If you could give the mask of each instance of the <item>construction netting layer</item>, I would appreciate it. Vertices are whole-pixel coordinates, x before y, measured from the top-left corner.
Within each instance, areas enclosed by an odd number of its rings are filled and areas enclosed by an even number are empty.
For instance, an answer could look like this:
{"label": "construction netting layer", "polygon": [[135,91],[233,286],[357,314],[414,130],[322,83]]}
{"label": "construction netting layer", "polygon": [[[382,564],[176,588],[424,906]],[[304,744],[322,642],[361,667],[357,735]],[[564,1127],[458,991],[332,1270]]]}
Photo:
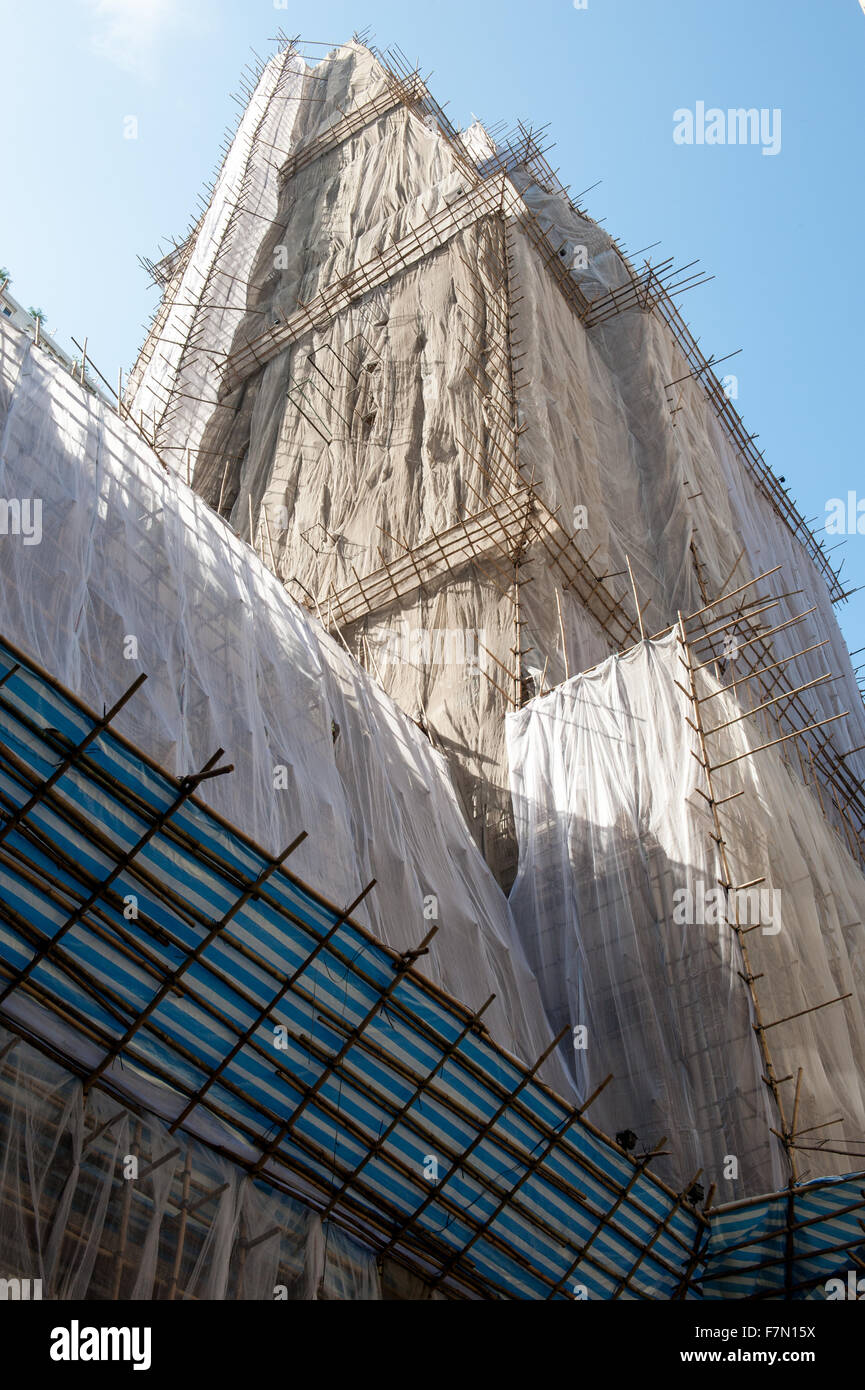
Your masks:
{"label": "construction netting layer", "polygon": [[580,1096],[613,1072],[615,1078],[598,1100],[596,1113],[608,1133],[630,1131],[648,1148],[667,1138],[657,1170],[685,1184],[701,1169],[701,1184],[715,1183],[721,1202],[783,1185],[792,1171],[801,1178],[860,1167],[865,1145],[865,950],[865,884],[840,831],[828,825],[794,767],[793,744],[771,741],[736,697],[731,666],[723,678],[695,661],[675,630],[573,679],[507,719],[520,858],[511,904],[554,1028],[574,1031],[568,1053]]}
{"label": "construction netting layer", "polygon": [[[80,1079],[17,1036],[0,1027],[0,1260],[10,1287],[18,1279],[20,1296],[61,1299],[310,1300],[442,1299],[445,1294],[395,1262],[383,1261],[300,1201],[250,1178],[235,1164],[185,1133],[174,1133],[152,1113],[127,1106],[95,1087],[84,1096]],[[712,1212],[709,1220],[686,1231],[693,1251],[686,1259],[684,1244],[674,1252],[682,1273],[674,1295],[712,1299],[823,1299],[847,1293],[850,1265],[865,1258],[860,1221],[865,1202],[861,1173],[856,1179],[820,1181]],[[623,1275],[640,1259],[638,1251],[602,1228],[584,1250],[616,1260]],[[582,1298],[598,1297],[589,1260],[573,1277]],[[640,1285],[643,1298],[666,1296],[646,1281]]]}
{"label": "construction netting layer", "polygon": [[151,1300],[175,1299],[368,1300],[382,1297],[381,1280],[371,1251],[288,1195],[251,1180],[236,1164],[184,1134],[175,1135],[154,1115],[132,1111],[96,1088],[83,1097],[81,1079],[0,1027],[0,1262],[7,1278],[40,1282],[42,1299]]}
{"label": "construction netting layer", "polygon": [[[414,951],[397,955],[293,877],[288,867],[225,826],[193,799],[196,786],[219,766],[174,783],[111,730],[115,709],[98,719],[27,661],[0,645],[0,1005],[5,1024],[77,1073],[88,1096],[95,1088],[154,1113],[171,1134],[187,1133],[240,1164],[251,1176],[310,1200],[321,1214],[434,1287],[458,1296],[543,1299],[675,1297],[688,1294],[695,1235],[705,1225],[689,1194],[671,1190],[538,1079],[540,1062],[525,1068],[491,1041],[482,1016],[439,991],[413,969],[432,933]],[[160,1142],[145,1170],[173,1159]],[[107,1172],[97,1200],[108,1202],[114,1175]],[[13,1213],[27,1209],[28,1194],[17,1189]]]}
{"label": "construction netting layer", "polygon": [[[306,67],[290,46],[264,65],[215,180],[209,206],[185,240],[154,269],[156,280],[164,285],[164,298],[126,388],[127,397],[134,400],[135,414],[157,441],[169,466],[184,475],[191,452],[195,456],[204,425],[213,410],[219,376],[219,355],[230,347],[241,316],[245,313],[249,280],[266,227],[277,214],[278,168],[273,151],[288,149],[302,104],[303,77]],[[179,447],[171,441],[183,438]]]}
{"label": "construction netting layer", "polygon": [[[502,712],[638,640],[641,628],[653,633],[727,588],[769,571],[776,577],[765,603],[741,614],[741,663],[770,666],[772,692],[787,679],[780,661],[797,650],[801,681],[830,669],[834,680],[798,692],[791,707],[817,721],[847,711],[847,722],[802,736],[802,750],[833,822],[845,819],[857,843],[865,834],[865,720],[857,684],[832,608],[843,590],[827,553],[763,458],[735,408],[736,379],[719,380],[678,311],[678,294],[704,277],[666,261],[636,268],[605,229],[573,202],[542,155],[546,140],[525,128],[498,143],[479,123],[457,132],[420,77],[399,58],[351,41],[309,66],[291,46],[263,66],[201,221],[156,271],[166,293],[124,398],[134,419],[141,412],[163,455],[256,549],[297,600],[322,618],[446,754],[478,843],[501,884],[511,884],[515,862]],[[773,710],[786,732],[788,706]]]}
{"label": "construction netting layer", "polygon": [[[140,672],[148,677],[138,696],[119,711],[115,727],[172,775],[196,772],[218,748],[225,748],[236,772],[202,784],[201,794],[212,807],[276,855],[306,830],[292,863],[298,873],[344,907],[375,879],[355,915],[398,951],[413,948],[433,924],[441,928],[420,967],[442,987],[477,1007],[495,992],[485,1020],[499,1042],[532,1063],[550,1043],[549,1026],[504,897],[471,839],[442,755],[317,621],[296,605],[251,549],[174,474],[166,474],[145,442],[20,333],[3,327],[0,349],[0,495],[39,507],[39,544],[20,533],[3,540],[0,632],[96,709],[113,706]],[[566,1091],[569,1084],[556,1058],[549,1058],[543,1075]]]}
{"label": "construction netting layer", "polygon": [[[525,865],[516,900],[522,925],[539,903],[553,934],[536,953],[542,992],[521,953],[508,910],[466,832],[439,756],[330,638],[292,604],[255,556],[182,482],[166,477],[146,445],[19,334],[3,332],[1,490],[21,504],[22,525],[3,541],[2,623],[26,654],[3,652],[2,990],[5,1019],[78,1078],[30,1069],[12,1085],[3,1169],[14,1197],[3,1239],[13,1268],[32,1278],[39,1220],[46,1220],[44,1277],[65,1296],[268,1296],[375,1297],[376,1285],[357,1233],[406,1260],[425,1285],[476,1297],[657,1298],[699,1296],[708,1233],[687,1159],[720,1185],[718,1147],[738,1162],[744,1191],[784,1181],[766,1136],[773,1127],[806,1162],[848,1166],[861,1124],[859,1007],[847,998],[861,979],[856,910],[861,879],[851,857],[774,748],[754,756],[739,702],[668,639],[642,646],[528,707],[511,728]],[[762,877],[766,891],[798,882],[789,920],[786,891],[755,924],[748,966],[718,929],[699,946],[664,931],[683,911],[692,936],[710,921],[698,889],[718,878],[716,829],[694,780],[709,770],[727,804],[724,838],[740,884]],[[570,1034],[583,1099],[614,1069],[617,1078],[594,1098],[606,1129],[638,1132],[634,1154],[614,1145],[482,1030],[535,1061],[551,1044],[540,995]],[[149,1218],[107,1162],[100,1180],[74,1159],[113,1131],[93,1095],[102,1090],[121,1107],[122,1160],[135,1153],[139,1124]],[[215,1215],[181,1250],[165,1238],[155,1184],[176,1146],[177,1222],[215,1200]],[[319,1218],[267,1199],[256,1226],[240,1176],[213,1164],[213,1148],[317,1205]],[[836,1226],[843,1196],[822,1237],[820,1274],[859,1238]],[[683,1179],[669,1188],[650,1175],[651,1150],[665,1133]],[[122,1249],[124,1200],[148,1253],[143,1265],[102,1256]],[[280,1247],[242,1282],[240,1253],[276,1225]],[[291,844],[295,864],[339,904],[319,897],[274,861]],[[571,1010],[555,994],[556,971],[583,990],[587,1007]],[[260,849],[209,813],[193,793],[261,836]],[[794,1229],[782,1287],[812,1282],[815,1266],[798,1273]],[[29,653],[91,702],[90,712],[26,659]],[[846,1119],[822,1138],[828,1084]],[[720,1295],[742,1294],[721,1260],[711,1270]],[[733,996],[757,976],[763,1013],[758,1034],[751,993]],[[436,991],[415,966],[464,995],[462,1004]],[[435,925],[435,958],[398,954],[418,948]],[[720,1000],[730,1007],[719,1060],[711,1050],[720,1026]],[[67,1155],[49,1181],[41,1164],[52,1150]],[[474,1014],[495,987],[502,1013]],[[535,854],[535,907],[527,896],[526,865]],[[762,797],[763,832],[755,831],[750,799]],[[329,1243],[330,1210],[348,1244]],[[802,866],[833,893],[817,897]],[[776,1092],[785,1086],[786,1117],[775,1116]],[[537,715],[552,710],[563,727],[554,732]],[[657,1015],[640,1033],[631,1011]],[[285,1028],[286,1056],[274,1047],[275,1028]],[[209,1150],[183,1166],[192,1141]],[[665,1030],[679,1045],[659,1056]],[[223,747],[236,771],[219,774]],[[779,1204],[765,1201],[772,1232]]]}

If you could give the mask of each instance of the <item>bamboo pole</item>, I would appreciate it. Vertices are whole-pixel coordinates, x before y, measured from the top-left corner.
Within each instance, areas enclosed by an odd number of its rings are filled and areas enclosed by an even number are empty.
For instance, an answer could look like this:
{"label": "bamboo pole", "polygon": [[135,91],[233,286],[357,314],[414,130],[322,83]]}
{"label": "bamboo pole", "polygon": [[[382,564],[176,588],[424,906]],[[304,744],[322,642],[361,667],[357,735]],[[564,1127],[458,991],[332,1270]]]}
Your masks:
{"label": "bamboo pole", "polygon": [[558,587],[555,591],[558,618],[562,647],[566,680],[570,680],[570,674],[568,656],[564,630],[562,611]]}
{"label": "bamboo pole", "polygon": [[[111,1297],[115,1301],[119,1300],[124,1263],[134,1179],[126,1178],[124,1184],[120,1219],[115,1250],[115,1262],[113,1284]],[[136,1121],[133,1127],[133,1140],[130,1146],[130,1154],[137,1159],[141,1149],[141,1139],[142,1129],[140,1121]]]}
{"label": "bamboo pole", "polygon": [[630,579],[636,609],[641,641],[645,641],[645,633],[642,616],[642,611],[639,600],[635,581],[629,556],[625,554],[627,569]]}
{"label": "bamboo pole", "polygon": [[[727,896],[733,890],[734,881],[727,855],[726,842],[717,804],[713,778],[716,768],[711,764],[702,723],[701,706],[697,695],[696,672],[686,635],[683,616],[680,611],[677,616],[679,637],[683,650],[702,761],[712,813],[718,854],[721,867],[720,885]],[[766,1077],[784,1133],[788,1132],[784,1105],[763,1022],[759,998],[755,984],[756,976],[751,964],[748,948],[740,922],[737,902],[734,922],[729,923],[737,939],[744,968],[743,978],[749,993],[755,1020],[754,1026],[765,1068]],[[794,1179],[797,1174],[795,1158],[787,1145],[785,1151]]]}
{"label": "bamboo pole", "polygon": [[747,751],[734,757],[713,765],[712,771],[716,771],[744,758],[748,757],[796,737],[817,728],[822,727],[839,719],[848,717],[849,711],[844,712],[794,730],[790,733],[763,744],[756,748]]}

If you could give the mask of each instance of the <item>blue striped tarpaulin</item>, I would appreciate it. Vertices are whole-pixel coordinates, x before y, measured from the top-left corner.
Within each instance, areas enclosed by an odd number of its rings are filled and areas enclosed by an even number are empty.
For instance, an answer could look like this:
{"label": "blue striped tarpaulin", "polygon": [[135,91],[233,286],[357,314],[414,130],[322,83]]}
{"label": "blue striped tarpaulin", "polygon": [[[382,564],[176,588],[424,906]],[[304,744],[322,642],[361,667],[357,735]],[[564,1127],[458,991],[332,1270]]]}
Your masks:
{"label": "blue striped tarpaulin", "polygon": [[826,1299],[826,1282],[839,1277],[846,1284],[849,1272],[854,1271],[857,1281],[865,1276],[865,1234],[861,1222],[865,1209],[865,1174],[815,1180],[745,1204],[732,1205],[713,1214],[702,1284],[705,1298]]}
{"label": "blue striped tarpaulin", "polygon": [[145,1083],[165,1114],[200,1132],[204,1116],[221,1147],[264,1178],[306,1198],[357,1236],[459,1295],[533,1299],[671,1298],[680,1288],[701,1226],[693,1210],[494,1043],[471,1012],[436,988],[414,968],[193,799],[194,783],[176,783],[105,727],[68,694],[11,648],[0,648],[0,903],[0,1015],[61,1052],[81,1075],[129,1098]]}
{"label": "blue striped tarpaulin", "polygon": [[418,973],[415,953],[400,957],[321,896],[195,799],[196,780],[173,781],[22,655],[0,642],[0,1018],[86,1079],[193,1132],[273,1185],[300,1197],[377,1251],[386,1252],[453,1296],[561,1300],[823,1296],[823,1282],[847,1267],[861,1237],[862,1177],[815,1182],[768,1197],[703,1215],[650,1174],[646,1161],[627,1155],[490,1038],[478,1017]]}

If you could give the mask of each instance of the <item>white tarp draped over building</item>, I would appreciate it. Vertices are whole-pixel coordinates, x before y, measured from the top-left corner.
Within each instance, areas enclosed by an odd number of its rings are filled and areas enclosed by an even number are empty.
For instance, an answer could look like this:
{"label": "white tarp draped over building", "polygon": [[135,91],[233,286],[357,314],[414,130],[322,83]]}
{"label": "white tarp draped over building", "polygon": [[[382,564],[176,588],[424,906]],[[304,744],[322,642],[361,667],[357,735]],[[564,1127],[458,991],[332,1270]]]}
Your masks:
{"label": "white tarp draped over building", "polygon": [[[759,884],[732,900],[721,896],[719,857],[696,735],[686,721],[694,711],[679,685],[684,679],[676,632],[607,661],[508,717],[508,744],[521,860],[510,902],[554,1028],[578,1028],[571,1053],[579,1094],[587,1096],[611,1071],[615,1078],[591,1108],[594,1121],[611,1134],[630,1128],[647,1149],[666,1136],[672,1157],[656,1169],[684,1183],[702,1167],[702,1184],[718,1183],[718,1202],[781,1186],[788,1176],[780,1145],[770,1132],[781,1125],[766,1083],[740,947],[727,918],[754,925],[745,938],[773,1065],[790,1123],[797,1070],[803,1068],[797,1133],[844,1118],[801,1139],[800,1170],[813,1176],[861,1167],[861,1138],[865,1131],[865,1025],[861,1005],[865,957],[865,883],[849,852],[776,747],[741,758],[716,775],[716,797],[744,793],[721,807],[724,842],[736,885]],[[765,742],[747,717],[708,739],[709,757],[717,765]],[[713,728],[743,714],[732,695],[720,694],[708,704]],[[783,1023],[779,1021],[848,993],[853,997]],[[705,674],[701,690],[718,689]]]}
{"label": "white tarp draped over building", "polygon": [[[309,836],[292,856],[291,869],[342,908],[374,877],[378,882],[354,915],[396,950],[412,949],[436,923],[440,928],[419,968],[472,1008],[497,995],[484,1020],[499,1043],[531,1063],[548,1047],[551,1037],[536,988],[514,930],[507,903],[470,836],[443,760],[420,731],[323,629],[297,606],[252,551],[176,476],[165,473],[144,441],[20,334],[0,331],[0,497],[39,502],[40,539],[31,545],[23,534],[0,537],[0,632],[92,708],[109,708],[143,670],[149,679],[118,716],[116,730],[175,776],[195,771],[221,746],[236,772],[202,785],[202,799],[272,853],[279,853],[304,829]],[[543,1073],[552,1085],[568,1086],[555,1057]]]}
{"label": "white tarp draped over building", "polygon": [[240,318],[246,310],[249,278],[263,239],[278,208],[278,169],[273,150],[287,151],[292,142],[306,66],[290,47],[266,63],[214,183],[211,199],[193,234],[162,266],[169,276],[165,295],[125,392],[135,418],[141,416],[147,429],[155,433],[167,463],[184,475],[190,460],[195,463],[202,432],[216,401],[221,359],[232,343]]}

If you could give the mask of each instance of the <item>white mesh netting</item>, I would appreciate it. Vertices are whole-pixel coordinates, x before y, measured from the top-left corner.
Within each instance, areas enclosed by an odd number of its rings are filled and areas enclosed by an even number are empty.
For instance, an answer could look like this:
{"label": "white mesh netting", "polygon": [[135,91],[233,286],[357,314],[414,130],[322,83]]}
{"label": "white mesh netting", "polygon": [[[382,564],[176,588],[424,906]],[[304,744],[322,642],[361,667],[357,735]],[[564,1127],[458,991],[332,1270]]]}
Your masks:
{"label": "white mesh netting", "polygon": [[[578,1090],[584,1097],[612,1071],[615,1078],[592,1107],[594,1121],[611,1134],[629,1127],[648,1148],[666,1135],[672,1155],[657,1170],[684,1183],[701,1167],[722,1201],[777,1187],[787,1178],[781,1150],[769,1127],[781,1128],[766,1083],[738,945],[726,918],[731,908],[710,897],[723,877],[700,765],[698,737],[685,721],[695,714],[675,680],[682,677],[676,633],[611,659],[508,717],[508,740],[521,863],[510,901],[554,1028],[586,1026],[585,1045],[571,1048]],[[737,887],[758,881],[761,899],[739,895],[740,921],[755,925],[745,938],[771,1054],[790,1122],[795,1076],[803,1068],[798,1133],[844,1116],[843,1122],[801,1137],[800,1170],[812,1176],[860,1167],[865,1129],[865,1022],[863,1018],[865,887],[860,870],[808,791],[775,748],[739,759],[715,774],[715,797],[744,793],[722,807],[723,837]],[[731,694],[720,694],[704,707],[712,727],[738,720],[707,740],[712,764],[724,762],[765,742]],[[849,992],[854,997],[784,1023],[778,1021]],[[719,688],[704,671],[699,688],[709,694]],[[713,922],[713,902],[724,909]]]}
{"label": "white mesh netting", "polygon": [[[397,951],[413,948],[436,921],[440,928],[419,968],[472,1008],[497,993],[484,1019],[498,1043],[532,1063],[550,1043],[550,1030],[503,895],[470,837],[443,759],[414,725],[313,618],[299,609],[251,550],[178,477],[164,473],[144,441],[17,331],[0,334],[0,496],[42,500],[42,542],[29,546],[22,535],[5,537],[0,552],[4,580],[0,594],[0,632],[93,708],[110,707],[143,669],[149,679],[116,720],[118,731],[173,774],[186,775],[222,746],[237,771],[203,786],[202,799],[274,854],[306,829],[308,837],[292,857],[291,870],[339,906],[350,904],[373,877],[377,884],[356,916]],[[552,1086],[569,1086],[561,1065],[552,1057],[542,1073]]]}
{"label": "white mesh netting", "polygon": [[7,1279],[41,1280],[42,1299],[149,1299],[376,1300],[383,1295],[374,1255],[291,1197],[252,1182],[239,1167],[183,1134],[173,1136],[155,1116],[131,1112],[97,1089],[83,1097],[81,1083],[63,1068],[0,1027],[0,1265]]}

